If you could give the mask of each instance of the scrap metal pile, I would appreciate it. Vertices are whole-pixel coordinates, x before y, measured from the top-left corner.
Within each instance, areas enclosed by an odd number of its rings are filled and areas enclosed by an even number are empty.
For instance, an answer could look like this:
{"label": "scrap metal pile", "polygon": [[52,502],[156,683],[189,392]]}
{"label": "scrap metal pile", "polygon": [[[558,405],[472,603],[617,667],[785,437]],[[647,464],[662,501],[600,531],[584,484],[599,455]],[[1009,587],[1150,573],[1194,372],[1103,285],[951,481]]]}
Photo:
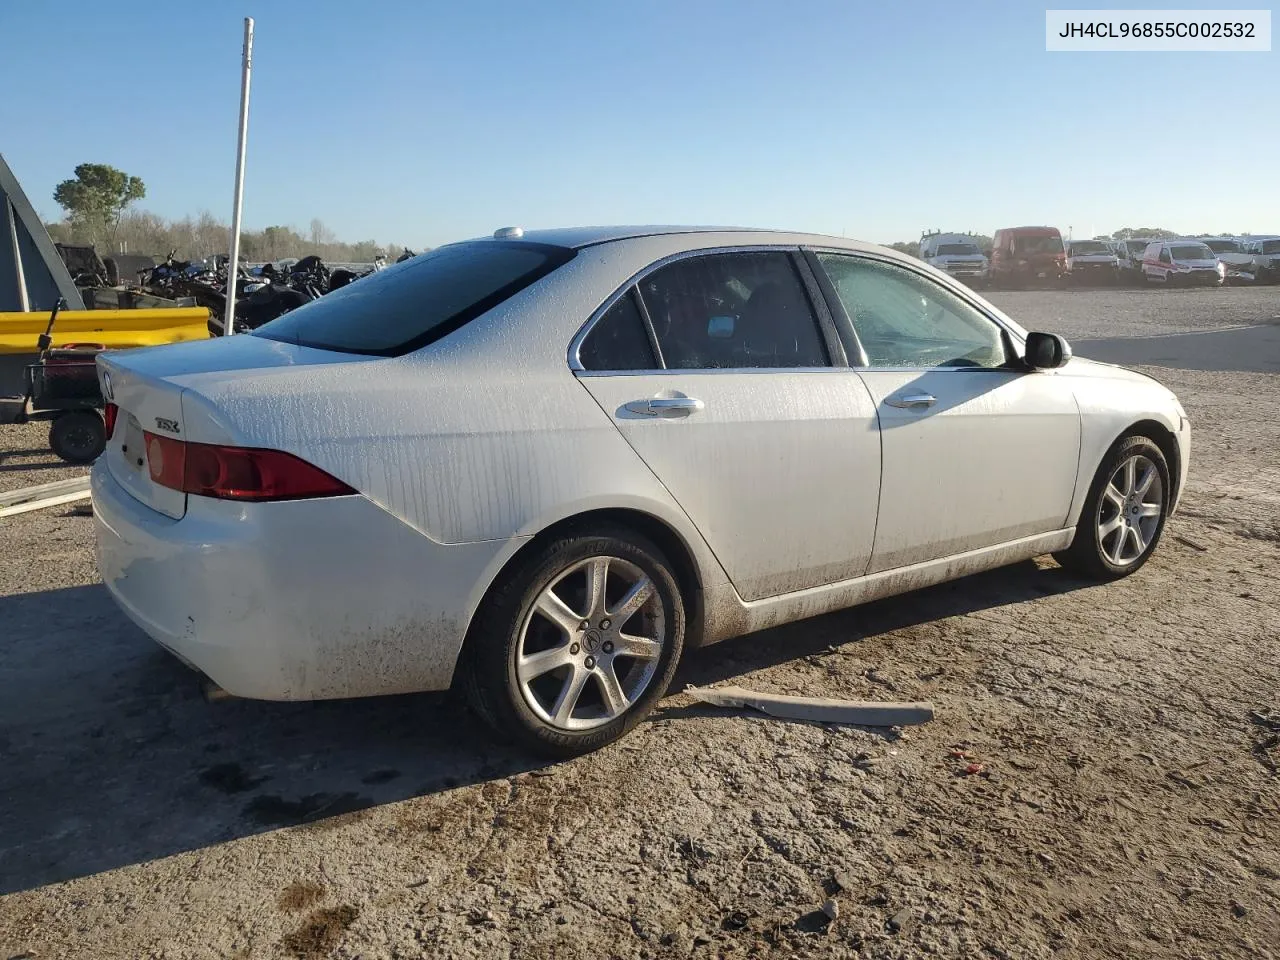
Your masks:
{"label": "scrap metal pile", "polygon": [[[94,255],[92,265],[71,262],[69,248],[58,247],[87,303],[106,307],[151,305],[202,306],[209,310],[208,330],[213,337],[223,333],[228,285],[228,258],[221,255],[205,261],[176,260],[174,250],[161,263],[152,262],[136,271],[136,280],[127,279],[115,263],[105,264]],[[287,312],[386,267],[385,257],[367,265],[350,264],[332,268],[316,255],[257,265],[241,264],[235,272],[235,328],[238,333],[252,330]],[[397,263],[415,255],[406,249]]]}

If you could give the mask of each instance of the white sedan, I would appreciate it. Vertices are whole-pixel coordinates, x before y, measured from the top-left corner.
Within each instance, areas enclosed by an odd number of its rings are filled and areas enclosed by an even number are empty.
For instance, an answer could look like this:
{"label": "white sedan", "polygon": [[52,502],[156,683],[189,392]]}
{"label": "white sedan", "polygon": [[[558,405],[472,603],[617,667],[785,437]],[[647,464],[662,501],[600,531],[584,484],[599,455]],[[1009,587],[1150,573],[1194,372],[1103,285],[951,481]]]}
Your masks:
{"label": "white sedan", "polygon": [[1026,331],[963,285],[920,262],[881,248],[820,236],[718,229],[625,228],[520,232],[449,245],[360,280],[246,335],[102,355],[98,361],[111,438],[92,478],[101,575],[122,610],[150,636],[233,696],[285,700],[363,696],[464,687],[478,712],[499,731],[553,756],[584,752],[619,737],[643,717],[665,691],[685,649],[1051,552],[1078,574],[1110,579],[1137,571],[1154,551],[1187,477],[1190,425],[1174,394],[1147,376],[1074,357],[1060,336]]}

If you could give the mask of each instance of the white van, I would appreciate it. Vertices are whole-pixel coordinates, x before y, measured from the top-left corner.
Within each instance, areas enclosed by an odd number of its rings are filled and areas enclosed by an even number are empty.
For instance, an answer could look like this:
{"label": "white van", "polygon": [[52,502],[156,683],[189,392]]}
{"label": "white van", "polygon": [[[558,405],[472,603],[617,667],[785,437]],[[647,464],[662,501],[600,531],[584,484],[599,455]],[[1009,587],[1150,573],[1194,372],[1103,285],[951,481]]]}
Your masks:
{"label": "white van", "polygon": [[1143,255],[1142,270],[1146,281],[1168,285],[1183,284],[1221,285],[1225,276],[1225,268],[1212,249],[1198,239],[1157,240],[1150,243]]}
{"label": "white van", "polygon": [[1258,282],[1271,283],[1280,282],[1280,237],[1252,237],[1245,248],[1251,257],[1252,270]]}

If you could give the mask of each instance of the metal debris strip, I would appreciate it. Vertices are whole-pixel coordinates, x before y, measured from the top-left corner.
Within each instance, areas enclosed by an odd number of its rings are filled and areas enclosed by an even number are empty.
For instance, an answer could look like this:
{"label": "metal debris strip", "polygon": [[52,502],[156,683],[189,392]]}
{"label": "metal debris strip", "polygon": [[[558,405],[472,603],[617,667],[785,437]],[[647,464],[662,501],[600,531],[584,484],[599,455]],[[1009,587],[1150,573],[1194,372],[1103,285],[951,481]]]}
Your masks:
{"label": "metal debris strip", "polygon": [[83,476],[65,480],[42,484],[0,494],[0,519],[19,514],[91,498],[89,477]]}
{"label": "metal debris strip", "polygon": [[928,722],[934,718],[934,708],[932,702],[910,702],[906,703],[876,702],[770,694],[733,686],[706,688],[689,685],[684,691],[702,703],[729,708],[752,708],[774,717],[788,719],[882,727],[910,725]]}

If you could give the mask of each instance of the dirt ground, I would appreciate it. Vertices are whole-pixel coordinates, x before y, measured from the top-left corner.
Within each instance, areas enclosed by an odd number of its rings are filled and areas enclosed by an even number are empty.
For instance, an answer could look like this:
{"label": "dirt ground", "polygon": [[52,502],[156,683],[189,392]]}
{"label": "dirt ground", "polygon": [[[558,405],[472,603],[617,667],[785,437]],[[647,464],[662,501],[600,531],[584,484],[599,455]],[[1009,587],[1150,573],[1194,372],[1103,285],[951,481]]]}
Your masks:
{"label": "dirt ground", "polygon": [[[1186,498],[1153,560],[1136,576],[1104,587],[1072,579],[1047,558],[730,642],[693,654],[677,681],[872,699],[932,699],[937,720],[899,733],[795,723],[695,706],[677,692],[625,742],[586,758],[548,767],[492,743],[455,701],[439,695],[318,704],[204,703],[190,674],[119,616],[93,572],[91,519],[67,507],[0,522],[0,806],[0,958],[39,958],[744,957],[1280,957],[1280,630],[1280,376],[1148,368],[1178,392],[1194,423],[1194,462]],[[1116,326],[1161,333],[1254,321],[1280,313],[1280,291],[1232,314],[1191,290],[1159,319],[1123,316]],[[1119,294],[1044,294],[1011,312],[1029,326],[1084,336]],[[58,478],[72,471],[47,467],[36,428],[0,428],[0,489]]]}

